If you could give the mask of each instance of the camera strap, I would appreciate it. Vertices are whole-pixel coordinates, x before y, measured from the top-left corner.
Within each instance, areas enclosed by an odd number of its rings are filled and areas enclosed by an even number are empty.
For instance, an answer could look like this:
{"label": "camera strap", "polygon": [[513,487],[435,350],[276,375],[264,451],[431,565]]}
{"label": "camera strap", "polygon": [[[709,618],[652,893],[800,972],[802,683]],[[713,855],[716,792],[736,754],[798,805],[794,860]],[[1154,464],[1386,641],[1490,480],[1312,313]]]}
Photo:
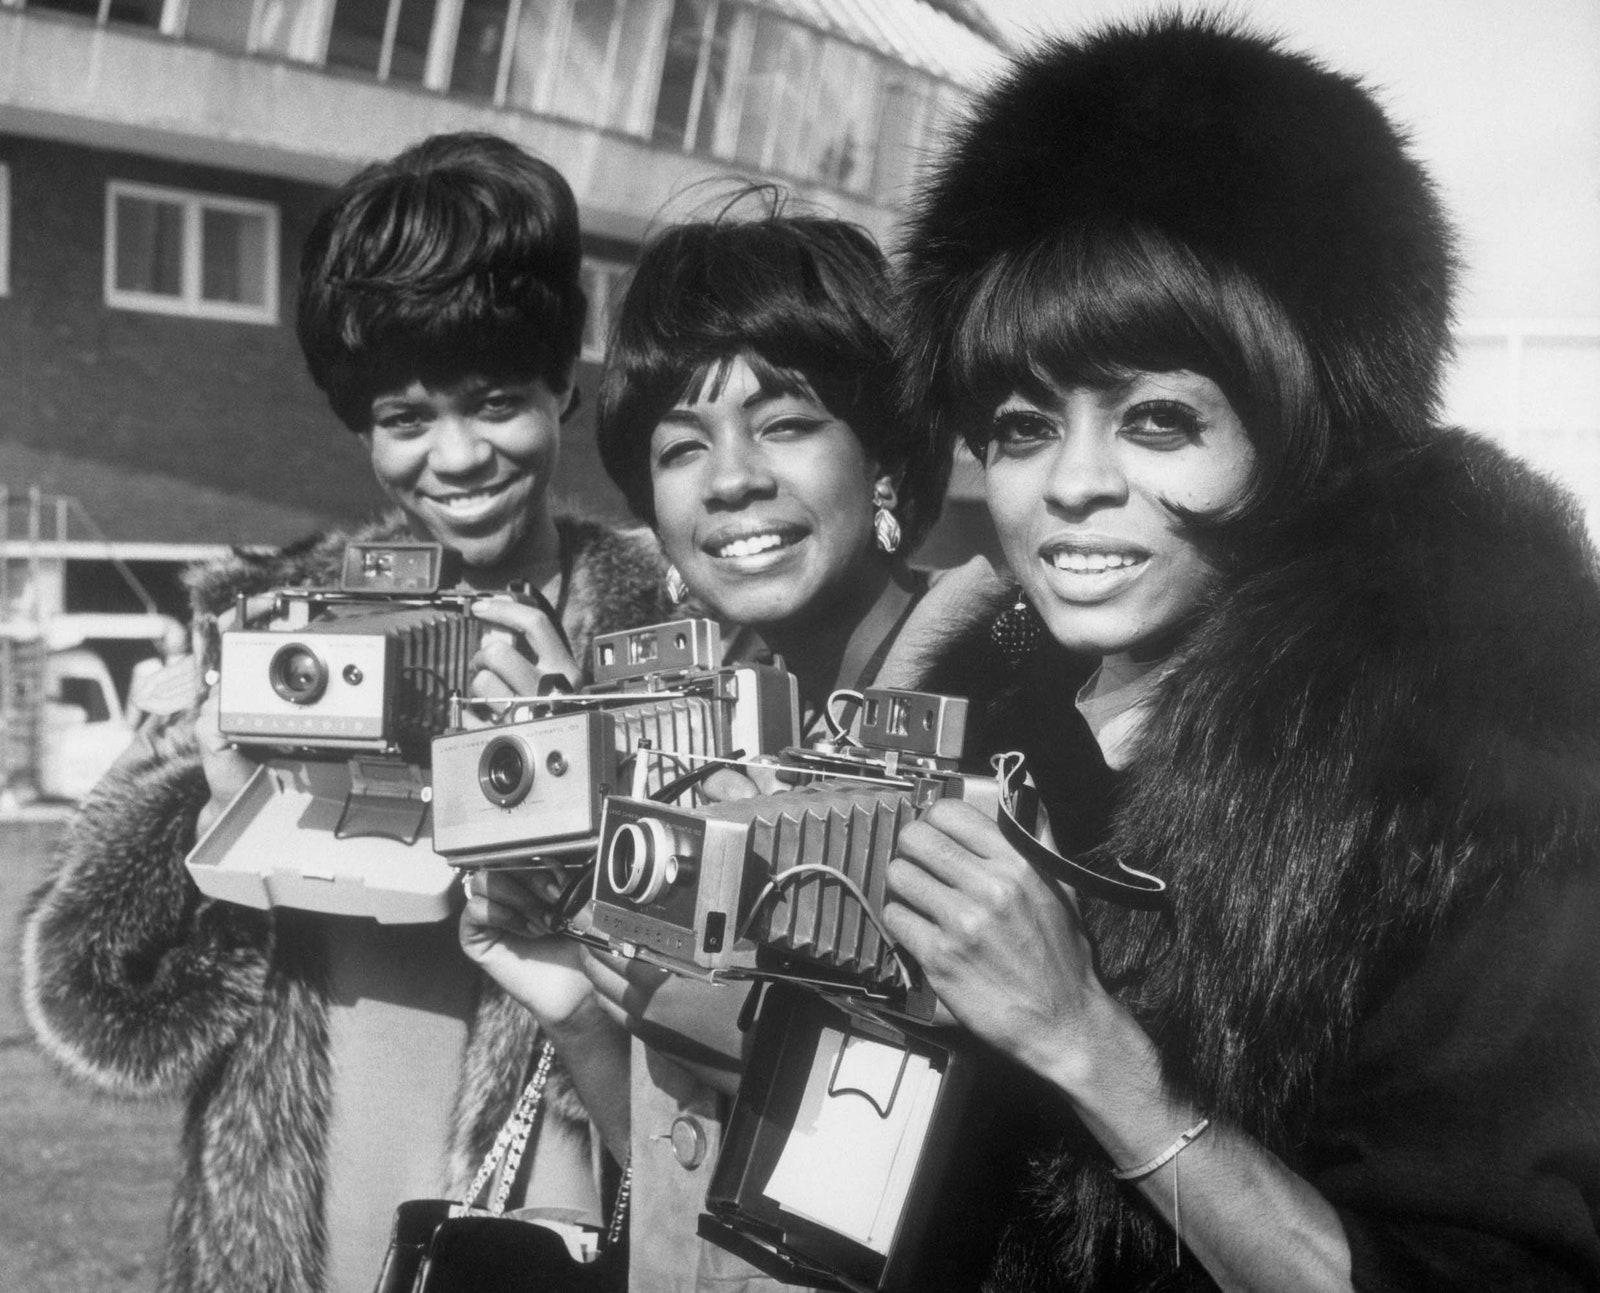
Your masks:
{"label": "camera strap", "polygon": [[[461,1209],[470,1212],[493,1178],[494,1188],[483,1210],[497,1217],[503,1214],[538,1117],[555,1052],[553,1045],[547,1041],[541,1045],[534,1072],[512,1112],[498,1134],[467,1191]],[[623,1167],[604,1240],[604,1248],[620,1242],[624,1229],[631,1190],[632,1168],[631,1160]]]}
{"label": "camera strap", "polygon": [[539,1053],[535,1071],[506,1122],[502,1127],[466,1193],[464,1205],[471,1208],[483,1193],[498,1168],[503,1167],[486,1206],[488,1211],[497,1215],[503,1212],[538,1115],[555,1052],[550,1042],[544,1042]]}
{"label": "camera strap", "polygon": [[1164,880],[1117,862],[1120,875],[1107,874],[1061,855],[1038,839],[1021,819],[1022,812],[1036,820],[1037,794],[1026,772],[1024,756],[1019,751],[994,755],[991,761],[1000,787],[998,823],[1005,840],[1034,866],[1053,879],[1072,887],[1078,893],[1139,910],[1169,912],[1171,900]]}

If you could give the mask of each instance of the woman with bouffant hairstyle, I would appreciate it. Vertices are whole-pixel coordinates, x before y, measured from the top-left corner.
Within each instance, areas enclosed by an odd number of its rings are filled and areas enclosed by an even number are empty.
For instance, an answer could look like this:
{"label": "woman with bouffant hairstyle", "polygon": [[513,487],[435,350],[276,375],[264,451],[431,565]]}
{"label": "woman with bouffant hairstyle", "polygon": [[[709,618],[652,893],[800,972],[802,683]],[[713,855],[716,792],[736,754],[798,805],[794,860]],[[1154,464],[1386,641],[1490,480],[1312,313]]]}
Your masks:
{"label": "woman with bouffant hairstyle", "polygon": [[[987,500],[1019,596],[999,628],[1016,661],[1000,733],[1056,726],[1061,757],[1034,761],[1046,798],[1100,801],[1057,825],[1058,851],[1105,870],[1121,865],[1166,885],[1166,916],[1131,911],[1067,890],[968,805],[942,801],[902,834],[885,918],[960,1022],[1052,1088],[1060,1126],[1041,1136],[1026,1193],[990,1280],[994,1289],[1576,1289],[1600,1286],[1600,954],[1600,596],[1596,560],[1571,499],[1487,442],[1437,424],[1456,264],[1454,237],[1432,184],[1369,91],[1352,79],[1225,20],[1168,16],[1046,43],[1021,58],[962,123],[919,198],[904,244],[904,398],[935,460],[963,437],[984,464]],[[1101,661],[1072,703],[1040,705],[1069,652]]]}
{"label": "woman with bouffant hairstyle", "polygon": [[[410,1198],[461,1197],[514,1106],[544,1040],[557,1048],[540,1131],[511,1190],[511,1206],[550,1204],[599,1222],[605,1212],[590,1121],[626,1156],[627,1055],[583,1023],[587,986],[572,957],[549,956],[537,1022],[464,957],[454,919],[407,925],[279,906],[266,911],[206,898],[185,871],[184,857],[257,771],[257,760],[224,739],[205,665],[182,661],[170,711],[147,718],[134,745],[81,805],[26,916],[23,980],[29,1021],[43,1050],[73,1077],[120,1096],[186,1099],[183,1151],[160,1288],[176,1293],[366,1293],[377,1279],[396,1205]],[[352,533],[328,533],[275,553],[238,552],[187,572],[195,619],[207,638],[236,605],[274,588],[336,587],[348,541],[431,540],[457,555],[462,588],[486,594],[476,613],[526,638],[524,651],[494,640],[474,657],[474,694],[532,693],[540,671],[573,674],[595,635],[664,618],[660,562],[650,535],[555,511],[549,500],[585,314],[576,205],[555,169],[505,139],[472,133],[435,136],[363,170],[332,193],[301,251],[298,331],[308,368],[340,420],[362,440],[391,514]],[[558,624],[528,605],[489,598],[519,580],[541,591]],[[297,835],[284,833],[282,864],[296,864]]]}

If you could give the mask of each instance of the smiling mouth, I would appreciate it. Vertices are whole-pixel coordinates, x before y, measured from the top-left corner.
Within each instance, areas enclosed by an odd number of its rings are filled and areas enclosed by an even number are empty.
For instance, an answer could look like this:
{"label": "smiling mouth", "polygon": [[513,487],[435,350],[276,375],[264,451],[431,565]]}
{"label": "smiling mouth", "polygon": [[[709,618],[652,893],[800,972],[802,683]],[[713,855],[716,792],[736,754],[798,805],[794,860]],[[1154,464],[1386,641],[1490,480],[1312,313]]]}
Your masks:
{"label": "smiling mouth", "polygon": [[505,493],[513,482],[511,478],[477,490],[447,494],[429,494],[424,496],[433,504],[452,514],[470,514],[481,510],[484,506]]}
{"label": "smiling mouth", "polygon": [[766,531],[727,539],[707,545],[705,549],[711,556],[718,558],[742,558],[756,556],[791,546],[800,540],[801,535],[797,533],[782,533],[774,531]]}
{"label": "smiling mouth", "polygon": [[1055,569],[1076,574],[1096,574],[1133,568],[1145,564],[1149,559],[1147,554],[1122,551],[1090,551],[1068,548],[1060,548],[1045,554],[1045,558]]}

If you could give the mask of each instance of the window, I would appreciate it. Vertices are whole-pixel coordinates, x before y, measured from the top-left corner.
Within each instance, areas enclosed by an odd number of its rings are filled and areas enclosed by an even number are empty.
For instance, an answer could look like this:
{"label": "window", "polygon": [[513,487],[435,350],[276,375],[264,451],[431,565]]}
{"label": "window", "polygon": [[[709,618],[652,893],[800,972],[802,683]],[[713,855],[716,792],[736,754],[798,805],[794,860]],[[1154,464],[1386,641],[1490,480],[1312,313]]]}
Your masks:
{"label": "window", "polygon": [[510,19],[507,0],[463,0],[459,21],[449,88],[452,92],[499,100],[503,92],[501,88],[501,67],[507,47],[505,37]]}
{"label": "window", "polygon": [[10,281],[9,274],[11,255],[11,201],[10,168],[5,164],[0,162],[0,297],[10,295]]}
{"label": "window", "polygon": [[107,190],[105,291],[107,303],[113,307],[247,322],[276,323],[278,314],[278,212],[274,205],[123,182],[111,182]]}
{"label": "window", "polygon": [[930,78],[908,69],[895,69],[886,83],[874,187],[879,200],[895,205],[905,201],[913,187],[916,165],[923,154],[922,139],[925,123],[931,115],[935,88]]}
{"label": "window", "polygon": [[328,42],[326,66],[373,73],[378,79],[417,84],[424,83],[435,16],[433,0],[336,0]]}
{"label": "window", "polygon": [[588,299],[588,314],[582,343],[581,356],[585,361],[598,362],[603,361],[612,323],[623,298],[632,269],[631,265],[585,257],[581,268],[581,282]]}
{"label": "window", "polygon": [[188,7],[183,34],[188,39],[227,50],[244,51],[250,49],[250,31],[254,7],[252,0],[194,0]]}
{"label": "window", "polygon": [[[649,0],[524,0],[520,7],[505,99],[509,105],[584,123],[648,135],[671,6]],[[461,85],[462,55],[458,46],[456,87]]]}
{"label": "window", "polygon": [[48,9],[94,19],[99,24],[122,23],[158,29],[170,34],[173,29],[169,24],[176,19],[177,5],[173,5],[170,11],[164,0],[27,0],[28,7]]}
{"label": "window", "polygon": [[735,153],[737,160],[764,170],[796,172],[799,148],[805,132],[813,69],[817,61],[820,38],[806,29],[764,13],[757,17]]}

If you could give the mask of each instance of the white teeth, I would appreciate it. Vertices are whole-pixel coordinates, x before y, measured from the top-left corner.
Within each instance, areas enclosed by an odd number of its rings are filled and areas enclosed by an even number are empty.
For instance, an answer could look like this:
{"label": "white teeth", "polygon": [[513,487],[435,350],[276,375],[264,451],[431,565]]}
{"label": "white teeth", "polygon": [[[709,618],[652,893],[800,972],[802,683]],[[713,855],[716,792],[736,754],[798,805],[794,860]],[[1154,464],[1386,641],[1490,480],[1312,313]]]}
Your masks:
{"label": "white teeth", "polygon": [[1063,549],[1052,553],[1051,559],[1056,568],[1081,573],[1100,573],[1105,571],[1139,564],[1144,558],[1118,552],[1092,553]]}
{"label": "white teeth", "polygon": [[435,497],[434,501],[448,510],[457,511],[469,510],[479,505],[485,500],[499,493],[499,487],[494,487],[469,493]]}
{"label": "white teeth", "polygon": [[720,557],[743,557],[752,556],[782,546],[783,540],[779,535],[770,533],[750,536],[733,540],[720,546],[714,554]]}

